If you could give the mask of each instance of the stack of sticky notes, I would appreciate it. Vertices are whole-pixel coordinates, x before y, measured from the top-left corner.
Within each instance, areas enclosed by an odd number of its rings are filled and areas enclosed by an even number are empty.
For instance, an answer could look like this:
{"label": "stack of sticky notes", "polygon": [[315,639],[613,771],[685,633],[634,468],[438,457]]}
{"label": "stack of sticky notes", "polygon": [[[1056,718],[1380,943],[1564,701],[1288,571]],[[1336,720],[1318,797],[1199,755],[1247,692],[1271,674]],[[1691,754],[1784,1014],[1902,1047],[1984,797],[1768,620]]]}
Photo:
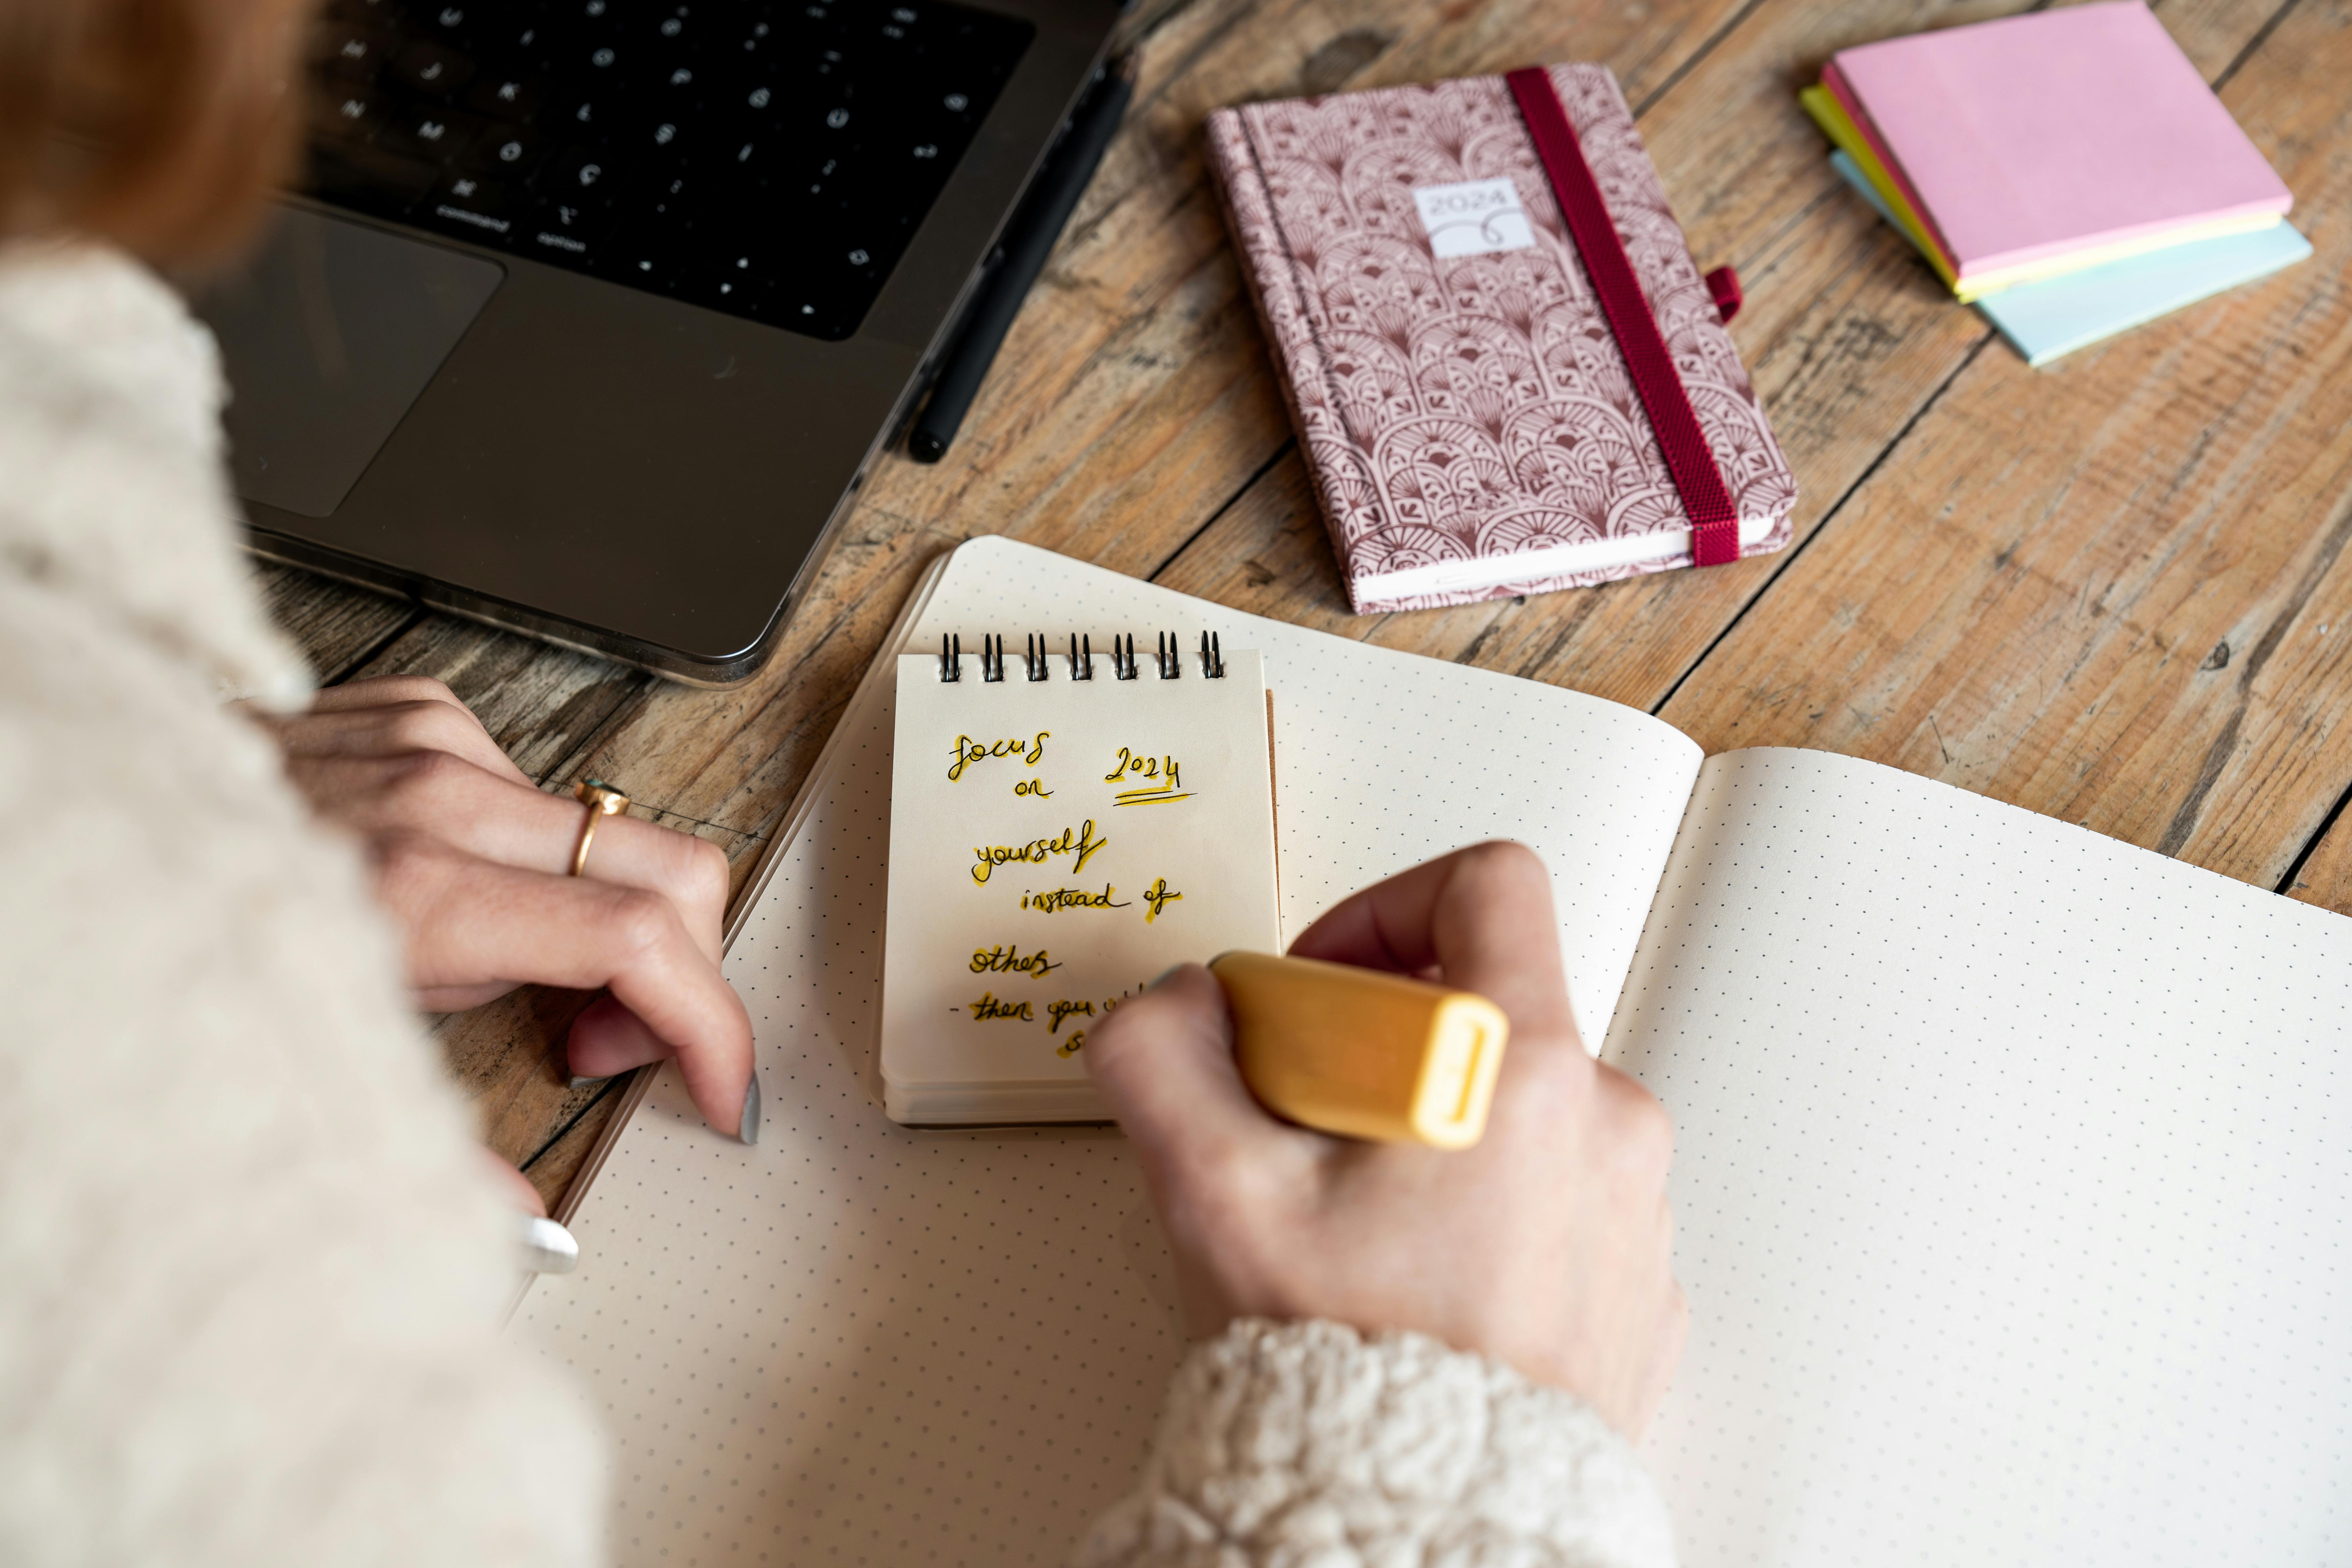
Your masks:
{"label": "stack of sticky notes", "polygon": [[2304,259],[2312,247],[2284,221],[2292,195],[2141,0],[2109,0],[1884,41],[1840,51],[1801,100],[1837,146],[1832,162],[1911,241],[1961,300],[1975,303],[2033,365]]}

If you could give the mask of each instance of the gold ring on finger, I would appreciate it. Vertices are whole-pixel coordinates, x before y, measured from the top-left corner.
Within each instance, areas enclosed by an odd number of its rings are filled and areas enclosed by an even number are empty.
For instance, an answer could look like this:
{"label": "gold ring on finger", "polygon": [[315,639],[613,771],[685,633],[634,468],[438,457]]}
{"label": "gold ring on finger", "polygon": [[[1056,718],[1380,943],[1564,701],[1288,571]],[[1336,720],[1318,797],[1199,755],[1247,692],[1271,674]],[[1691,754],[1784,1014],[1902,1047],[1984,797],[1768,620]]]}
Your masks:
{"label": "gold ring on finger", "polygon": [[614,786],[595,778],[586,778],[575,784],[574,796],[588,808],[572,855],[569,875],[575,877],[583,875],[597,825],[603,817],[624,812],[631,804],[628,796]]}

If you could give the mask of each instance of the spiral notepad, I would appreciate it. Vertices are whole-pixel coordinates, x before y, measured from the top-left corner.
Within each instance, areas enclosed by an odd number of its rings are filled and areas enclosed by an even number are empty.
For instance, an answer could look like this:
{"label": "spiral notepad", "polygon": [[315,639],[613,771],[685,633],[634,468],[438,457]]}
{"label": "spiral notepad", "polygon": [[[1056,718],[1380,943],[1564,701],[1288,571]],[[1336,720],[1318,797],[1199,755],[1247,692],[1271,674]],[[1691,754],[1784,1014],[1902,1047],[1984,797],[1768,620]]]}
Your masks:
{"label": "spiral notepad", "polygon": [[1090,637],[1069,636],[1066,653],[1034,634],[1010,658],[1002,638],[983,638],[976,658],[951,636],[937,652],[899,657],[880,1063],[887,1115],[913,1125],[1104,1121],[1081,1058],[1088,1030],[1169,967],[1232,949],[1280,950],[1266,692],[1262,658],[1202,636],[1196,652],[1163,632],[1142,658],[1130,633],[1098,655]]}

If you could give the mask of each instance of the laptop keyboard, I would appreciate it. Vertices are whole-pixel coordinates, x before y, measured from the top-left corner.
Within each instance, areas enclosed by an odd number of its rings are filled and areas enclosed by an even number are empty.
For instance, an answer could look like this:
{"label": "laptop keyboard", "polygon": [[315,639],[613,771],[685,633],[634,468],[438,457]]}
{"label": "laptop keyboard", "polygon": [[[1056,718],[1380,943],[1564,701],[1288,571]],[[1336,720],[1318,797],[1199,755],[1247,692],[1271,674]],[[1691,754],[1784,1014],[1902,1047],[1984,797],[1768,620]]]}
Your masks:
{"label": "laptop keyboard", "polygon": [[309,189],[330,203],[832,341],[855,332],[1034,35],[1032,24],[935,0],[763,4],[749,0],[331,0],[319,38]]}

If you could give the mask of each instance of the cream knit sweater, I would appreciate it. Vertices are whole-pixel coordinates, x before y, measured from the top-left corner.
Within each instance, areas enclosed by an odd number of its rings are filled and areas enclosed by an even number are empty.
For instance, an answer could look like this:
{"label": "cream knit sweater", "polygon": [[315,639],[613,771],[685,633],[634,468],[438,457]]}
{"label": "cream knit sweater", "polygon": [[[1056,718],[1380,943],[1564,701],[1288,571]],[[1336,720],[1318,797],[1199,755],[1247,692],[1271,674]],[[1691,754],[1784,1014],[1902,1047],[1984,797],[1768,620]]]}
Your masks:
{"label": "cream knit sweater", "polygon": [[[237,554],[218,431],[220,384],[212,342],[152,276],[106,253],[21,246],[0,252],[0,1563],[66,1565],[588,1564],[603,1560],[605,1471],[594,1415],[571,1384],[497,1335],[512,1282],[514,1221],[481,1172],[462,1104],[440,1076],[400,986],[394,936],[370,903],[359,855],[310,820],[263,733],[221,705],[232,694],[297,704],[309,686],[298,658],[266,625]],[[1488,1363],[1408,1335],[1369,1342],[1337,1326],[1244,1324],[1194,1353],[1180,1373],[1139,1490],[1095,1527],[1078,1553],[1087,1565],[1668,1564],[1663,1510],[1630,1453],[1586,1407]]]}

